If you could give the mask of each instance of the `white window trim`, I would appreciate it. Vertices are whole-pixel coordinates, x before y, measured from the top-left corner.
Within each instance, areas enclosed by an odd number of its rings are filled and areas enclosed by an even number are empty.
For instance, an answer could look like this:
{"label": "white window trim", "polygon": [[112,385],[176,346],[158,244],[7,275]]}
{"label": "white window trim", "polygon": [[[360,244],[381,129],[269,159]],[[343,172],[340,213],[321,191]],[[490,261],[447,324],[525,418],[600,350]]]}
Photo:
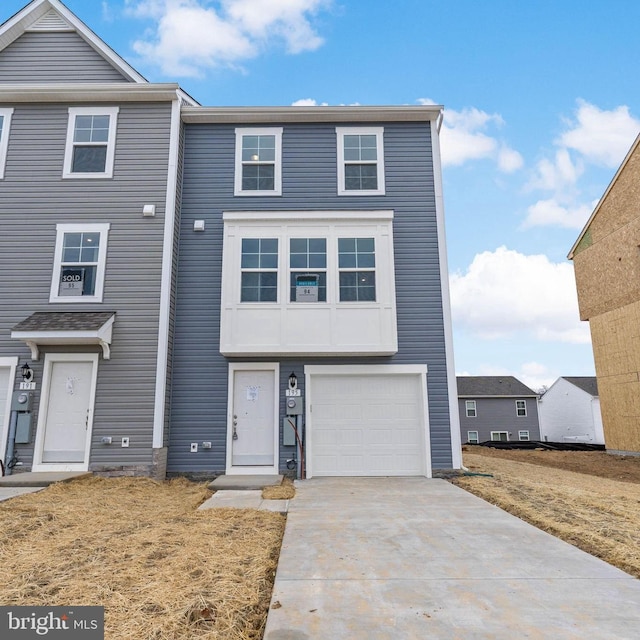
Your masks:
{"label": "white window trim", "polygon": [[[117,118],[119,111],[119,107],[70,107],[68,111],[69,115],[63,171],[63,178],[72,179],[95,179],[112,178],[115,153],[115,148],[117,124]],[[76,117],[80,115],[109,115],[109,131],[107,145],[107,151],[104,172],[72,172],[72,164],[74,144],[74,137]]]}
{"label": "white window trim", "polygon": [[13,112],[13,108],[2,108],[0,111],[0,116],[3,116],[3,121],[2,128],[0,131],[0,179],[4,179],[4,173],[10,132],[11,120]]}
{"label": "white window trim", "polygon": [[0,415],[0,459],[4,461],[5,458],[11,409],[11,403],[12,395],[14,390],[16,371],[18,363],[18,357],[0,357],[0,367],[5,367],[9,368],[9,382],[7,392],[5,415]]}
{"label": "white window trim", "polygon": [[[337,194],[340,196],[358,196],[385,195],[384,145],[383,141],[384,137],[384,127],[336,127],[337,141]],[[376,135],[377,159],[377,180],[378,188],[371,190],[346,190],[345,185],[345,180],[344,135]]]}
{"label": "white window trim", "polygon": [[509,432],[507,431],[491,431],[490,433],[491,441],[495,441],[498,442],[505,441],[500,439],[495,440],[493,436],[495,435],[502,434],[506,434],[507,437],[506,442],[510,441],[509,438]]}
{"label": "white window trim", "polygon": [[[264,128],[236,128],[235,165],[234,196],[282,196],[282,141],[283,127],[266,127]],[[275,135],[275,141],[274,182],[274,190],[242,190],[242,143],[243,137],[248,135]]]}
{"label": "white window trim", "polygon": [[[479,442],[479,432],[476,430],[469,430],[471,431],[467,431],[467,441],[471,444],[478,444]],[[475,437],[472,442],[471,434],[475,434]]]}
{"label": "white window trim", "polygon": [[[516,407],[516,416],[519,417],[527,417],[527,409],[526,400],[517,400],[515,401]],[[518,405],[520,402],[524,404],[524,407],[522,407],[524,410],[524,414],[520,414],[519,412],[521,408]]]}
{"label": "white window trim", "polygon": [[[101,223],[99,224],[59,224],[55,226],[57,231],[52,278],[49,303],[99,303],[103,302],[104,279],[106,267],[106,261],[109,223]],[[100,243],[94,296],[59,296],[59,284],[62,261],[63,240],[66,233],[88,233],[100,233]]]}
{"label": "white window trim", "polygon": [[[475,400],[466,400],[465,403],[465,407],[466,417],[469,418],[476,418],[477,416],[477,405]],[[474,413],[474,415],[470,415],[469,413],[470,409],[472,409]]]}
{"label": "white window trim", "polygon": [[[518,435],[519,441],[530,441],[530,434],[529,430],[519,430]],[[525,438],[522,434],[526,434]]]}

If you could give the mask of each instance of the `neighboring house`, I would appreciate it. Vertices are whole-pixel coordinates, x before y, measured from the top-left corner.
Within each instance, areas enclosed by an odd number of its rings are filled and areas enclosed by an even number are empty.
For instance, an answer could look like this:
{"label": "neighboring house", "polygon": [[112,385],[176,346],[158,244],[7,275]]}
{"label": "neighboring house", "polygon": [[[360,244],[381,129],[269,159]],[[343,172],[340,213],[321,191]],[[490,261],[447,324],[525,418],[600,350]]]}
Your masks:
{"label": "neighboring house", "polygon": [[601,408],[604,434],[607,452],[640,455],[640,334],[639,330],[640,308],[640,166],[640,137],[638,137],[582,231],[569,255],[574,263],[581,320],[589,320]]}
{"label": "neighboring house", "polygon": [[[440,106],[349,107],[201,108],[175,85],[148,84],[56,0],[37,0],[0,28],[0,115],[4,116],[0,150],[6,149],[4,179],[0,180],[0,258],[4,272],[14,276],[0,281],[0,396],[9,402],[26,360],[36,373],[34,439],[16,446],[24,469],[78,468],[115,473],[215,475],[282,472],[300,465],[308,475],[431,475],[433,469],[460,468],[461,458],[451,333],[439,150]],[[74,151],[89,164],[80,175],[70,159]],[[7,448],[8,405],[2,421],[2,447]],[[293,425],[306,448],[302,459]],[[53,76],[43,59],[56,61]]]}
{"label": "neighboring house", "polygon": [[179,173],[180,105],[185,101],[195,104],[173,84],[150,84],[110,49],[58,0],[35,0],[0,27],[0,272],[0,399],[0,459],[7,455],[11,393],[18,385],[20,368],[27,363],[34,372],[35,389],[31,390],[31,434],[20,433],[15,449],[21,470],[83,470],[165,476],[168,426],[168,386],[172,282],[171,260],[178,203],[176,186]]}
{"label": "neighboring house", "polygon": [[461,437],[462,443],[475,444],[488,441],[540,441],[540,432],[538,412],[538,394],[512,376],[457,376],[457,382]]}
{"label": "neighboring house", "polygon": [[559,377],[539,400],[540,431],[542,440],[550,442],[572,442],[596,444],[605,444],[597,382],[596,377]]}

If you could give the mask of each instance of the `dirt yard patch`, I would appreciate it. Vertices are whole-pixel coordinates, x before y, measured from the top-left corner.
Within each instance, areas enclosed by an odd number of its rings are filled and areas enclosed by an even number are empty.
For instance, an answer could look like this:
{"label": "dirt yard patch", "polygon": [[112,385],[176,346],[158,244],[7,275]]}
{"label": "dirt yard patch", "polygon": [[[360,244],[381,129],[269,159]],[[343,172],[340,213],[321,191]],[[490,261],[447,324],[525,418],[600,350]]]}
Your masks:
{"label": "dirt yard patch", "polygon": [[471,476],[452,479],[454,483],[515,515],[635,576],[640,578],[640,458],[612,456],[603,452],[562,452],[515,450],[500,450],[483,447],[465,446],[463,453],[464,464],[471,472],[489,474],[494,477]]}
{"label": "dirt yard patch", "polygon": [[211,493],[204,485],[181,480],[159,483],[141,478],[104,479],[95,477],[54,485],[43,491],[0,503],[0,565],[3,570],[0,599],[3,605],[103,605],[105,609],[105,639],[160,640],[196,639],[253,640],[262,638],[285,522],[284,515],[263,511],[219,509],[196,510]]}

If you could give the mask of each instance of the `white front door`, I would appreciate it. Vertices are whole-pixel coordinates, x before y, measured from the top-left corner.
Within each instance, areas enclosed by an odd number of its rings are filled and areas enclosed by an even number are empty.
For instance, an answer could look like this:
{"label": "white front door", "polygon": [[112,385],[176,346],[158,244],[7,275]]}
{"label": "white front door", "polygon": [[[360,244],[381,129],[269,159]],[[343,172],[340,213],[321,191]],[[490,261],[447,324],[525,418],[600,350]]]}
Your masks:
{"label": "white front door", "polygon": [[94,354],[46,354],[42,396],[33,467],[33,471],[58,470],[88,470],[89,450],[92,426],[98,355]]}
{"label": "white front door", "polygon": [[232,391],[230,429],[230,457],[229,455],[227,473],[277,473],[277,408],[276,385],[276,369],[273,364],[265,368],[235,368],[240,365],[231,365]]}
{"label": "white front door", "polygon": [[13,383],[17,362],[17,358],[0,358],[0,460],[4,461],[7,443],[9,424],[11,400],[11,395],[13,388]]}

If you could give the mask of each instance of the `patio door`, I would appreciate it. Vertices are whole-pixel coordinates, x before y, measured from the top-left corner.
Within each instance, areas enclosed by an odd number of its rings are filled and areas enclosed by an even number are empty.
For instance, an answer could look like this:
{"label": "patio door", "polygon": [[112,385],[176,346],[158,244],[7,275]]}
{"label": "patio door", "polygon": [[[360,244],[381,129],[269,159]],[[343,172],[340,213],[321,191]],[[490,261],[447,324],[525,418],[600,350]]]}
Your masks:
{"label": "patio door", "polygon": [[33,467],[34,471],[59,470],[71,471],[88,469],[89,453],[93,416],[98,355],[94,354],[46,354],[43,384],[43,395],[36,439],[36,448]]}

